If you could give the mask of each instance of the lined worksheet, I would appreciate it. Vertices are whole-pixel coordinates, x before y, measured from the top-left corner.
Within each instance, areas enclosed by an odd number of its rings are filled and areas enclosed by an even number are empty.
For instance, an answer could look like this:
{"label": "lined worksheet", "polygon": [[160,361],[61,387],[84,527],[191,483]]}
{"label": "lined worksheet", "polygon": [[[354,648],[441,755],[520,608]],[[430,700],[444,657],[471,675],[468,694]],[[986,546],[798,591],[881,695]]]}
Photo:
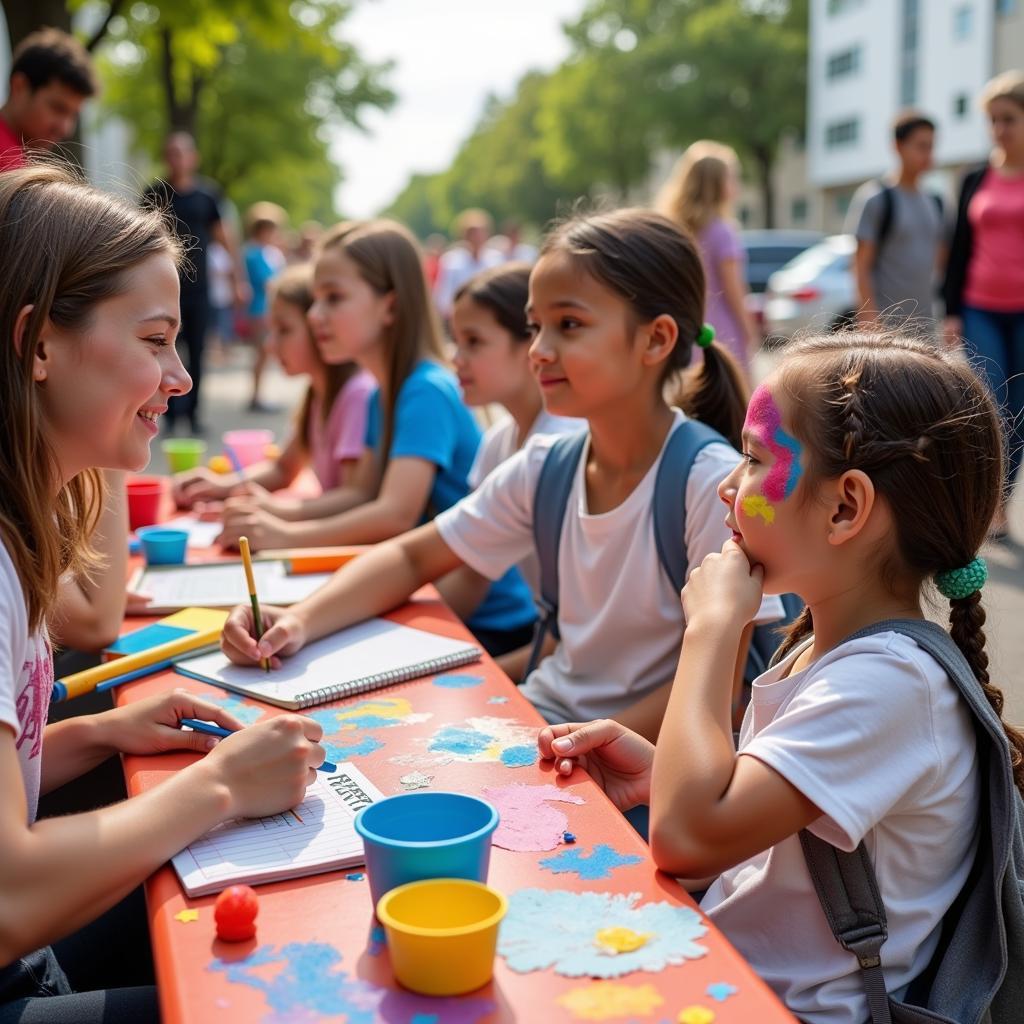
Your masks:
{"label": "lined worksheet", "polygon": [[197,896],[219,891],[233,884],[259,884],[363,864],[363,846],[354,828],[354,817],[361,808],[382,798],[380,791],[350,762],[339,764],[334,774],[319,773],[299,807],[267,818],[234,820],[216,827],[173,858],[172,863],[188,895]]}

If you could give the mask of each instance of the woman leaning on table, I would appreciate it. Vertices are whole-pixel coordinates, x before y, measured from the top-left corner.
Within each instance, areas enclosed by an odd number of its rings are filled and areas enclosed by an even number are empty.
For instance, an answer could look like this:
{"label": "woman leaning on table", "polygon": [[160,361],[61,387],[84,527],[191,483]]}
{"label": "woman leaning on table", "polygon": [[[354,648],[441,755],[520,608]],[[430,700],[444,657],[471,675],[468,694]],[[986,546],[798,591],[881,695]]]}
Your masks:
{"label": "woman leaning on table", "polygon": [[998,540],[1008,535],[1005,506],[1021,464],[1024,441],[1024,379],[1024,71],[1008,71],[990,81],[981,94],[981,104],[990,121],[993,149],[988,162],[966,174],[961,189],[955,230],[944,286],[947,338],[963,336],[971,357],[985,373],[1001,409],[1008,444],[1007,485],[1003,503],[993,523],[992,536]]}

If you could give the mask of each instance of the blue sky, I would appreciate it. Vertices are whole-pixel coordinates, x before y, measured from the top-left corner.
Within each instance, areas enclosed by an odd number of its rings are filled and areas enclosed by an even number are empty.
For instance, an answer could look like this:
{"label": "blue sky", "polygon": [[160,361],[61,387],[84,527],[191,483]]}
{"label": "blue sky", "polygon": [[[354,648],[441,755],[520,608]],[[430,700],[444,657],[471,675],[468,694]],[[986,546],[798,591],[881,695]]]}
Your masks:
{"label": "blue sky", "polygon": [[507,97],[522,74],[533,68],[552,69],[569,51],[560,23],[574,18],[583,8],[585,0],[361,0],[347,22],[347,36],[369,60],[393,59],[397,63],[389,80],[400,98],[390,112],[375,112],[366,118],[369,134],[343,128],[332,142],[332,155],[345,167],[346,179],[338,191],[337,206],[348,216],[364,217],[374,214],[400,191],[411,173],[443,170],[478,119],[486,96],[492,92]]}

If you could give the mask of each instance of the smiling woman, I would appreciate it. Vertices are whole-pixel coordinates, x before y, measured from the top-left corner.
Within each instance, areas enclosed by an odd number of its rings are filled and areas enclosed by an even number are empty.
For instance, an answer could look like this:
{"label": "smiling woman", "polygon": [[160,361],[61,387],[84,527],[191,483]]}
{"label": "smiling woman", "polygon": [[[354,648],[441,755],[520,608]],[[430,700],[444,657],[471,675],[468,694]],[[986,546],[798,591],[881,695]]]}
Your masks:
{"label": "smiling woman", "polygon": [[52,166],[38,166],[7,173],[0,181],[0,248],[19,257],[6,263],[0,295],[0,406],[6,410],[6,427],[0,440],[0,532],[25,592],[31,628],[36,628],[53,602],[61,573],[86,569],[92,561],[87,539],[103,499],[99,479],[85,479],[96,468],[139,470],[147,463],[157,415],[166,408],[168,395],[187,392],[191,384],[173,348],[178,316],[177,261],[181,251],[158,213],[141,211],[121,200],[95,190],[66,170]]}

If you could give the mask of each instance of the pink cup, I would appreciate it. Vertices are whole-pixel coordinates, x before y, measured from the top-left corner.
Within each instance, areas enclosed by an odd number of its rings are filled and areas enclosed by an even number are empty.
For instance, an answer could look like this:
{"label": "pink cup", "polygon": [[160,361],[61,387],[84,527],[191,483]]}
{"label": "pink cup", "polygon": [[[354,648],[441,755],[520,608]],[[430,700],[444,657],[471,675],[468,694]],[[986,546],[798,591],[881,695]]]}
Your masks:
{"label": "pink cup", "polygon": [[141,527],[156,524],[159,520],[160,507],[166,483],[162,478],[140,476],[129,479],[126,484],[129,524],[131,530],[136,530]]}
{"label": "pink cup", "polygon": [[266,448],[273,443],[274,436],[272,431],[264,429],[246,429],[225,432],[222,437],[225,453],[233,463],[236,458],[242,469],[263,460]]}

